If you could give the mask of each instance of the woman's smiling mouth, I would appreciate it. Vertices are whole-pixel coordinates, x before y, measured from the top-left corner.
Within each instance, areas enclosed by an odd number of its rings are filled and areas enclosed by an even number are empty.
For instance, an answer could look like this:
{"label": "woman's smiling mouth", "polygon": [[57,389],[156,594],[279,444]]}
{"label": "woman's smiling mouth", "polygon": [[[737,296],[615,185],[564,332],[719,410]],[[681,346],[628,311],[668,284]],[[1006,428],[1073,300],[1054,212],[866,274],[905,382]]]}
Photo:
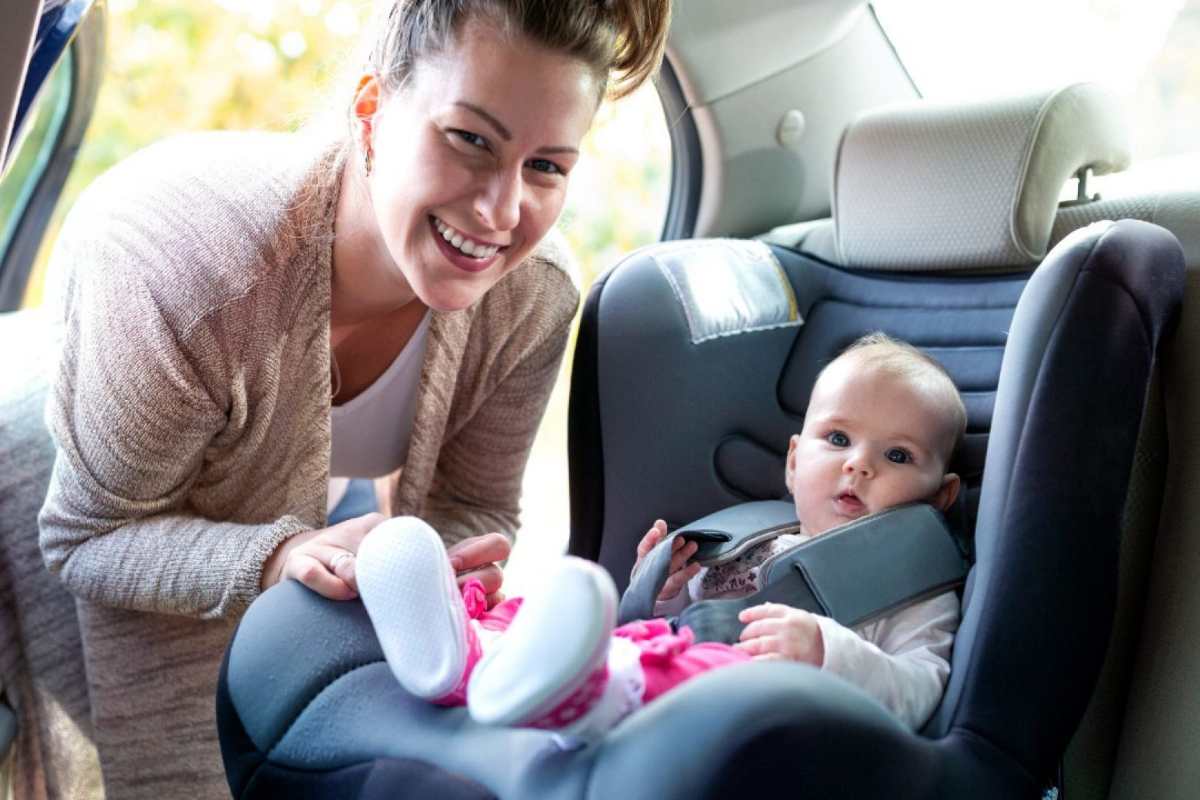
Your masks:
{"label": "woman's smiling mouth", "polygon": [[468,257],[482,260],[489,259],[502,249],[502,246],[483,243],[469,237],[438,218],[430,216],[435,229],[445,242],[449,243],[453,248]]}

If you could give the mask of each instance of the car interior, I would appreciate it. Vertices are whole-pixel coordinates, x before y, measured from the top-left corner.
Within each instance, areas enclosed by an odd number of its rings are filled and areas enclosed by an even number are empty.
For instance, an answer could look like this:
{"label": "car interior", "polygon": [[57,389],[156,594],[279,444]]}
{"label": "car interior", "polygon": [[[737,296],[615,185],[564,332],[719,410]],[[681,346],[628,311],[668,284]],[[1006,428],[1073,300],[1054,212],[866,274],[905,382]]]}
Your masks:
{"label": "car interior", "polygon": [[[1137,174],[1128,111],[1099,83],[1070,82],[1030,92],[945,101],[924,99],[874,6],[859,0],[688,1],[675,6],[666,62],[657,83],[672,142],[670,196],[661,241],[629,253],[608,269],[585,294],[569,381],[570,553],[598,561],[624,590],[645,519],[662,515],[674,531],[723,507],[784,498],[782,444],[798,425],[818,370],[857,336],[877,329],[916,344],[944,364],[965,398],[969,429],[955,465],[965,489],[946,518],[969,562],[949,687],[933,718],[914,734],[855,688],[815,670],[755,662],[706,675],[633,714],[598,744],[571,749],[546,731],[479,727],[460,709],[436,709],[407,696],[389,672],[361,604],[328,602],[293,583],[279,584],[251,605],[226,653],[216,705],[226,771],[233,797],[672,797],[731,797],[762,790],[853,797],[1185,798],[1199,785],[1200,681],[1200,522],[1200,388],[1186,343],[1200,339],[1197,298],[1200,263],[1200,187],[1143,181],[1135,192],[1094,191],[1108,177]],[[59,131],[11,219],[0,219],[0,359],[0,749],[17,796],[75,797],[98,770],[88,707],[85,636],[71,653],[20,645],[46,626],[78,631],[74,601],[40,563],[36,519],[54,455],[41,415],[54,326],[37,310],[16,310],[38,245],[87,123],[102,71],[104,4],[24,2],[0,38],[0,165],[12,160],[38,61],[70,59],[72,84]],[[22,782],[42,759],[71,765],[36,790]],[[41,738],[28,720],[49,715],[60,722],[55,737]],[[326,632],[329,648],[304,646],[312,629]]]}

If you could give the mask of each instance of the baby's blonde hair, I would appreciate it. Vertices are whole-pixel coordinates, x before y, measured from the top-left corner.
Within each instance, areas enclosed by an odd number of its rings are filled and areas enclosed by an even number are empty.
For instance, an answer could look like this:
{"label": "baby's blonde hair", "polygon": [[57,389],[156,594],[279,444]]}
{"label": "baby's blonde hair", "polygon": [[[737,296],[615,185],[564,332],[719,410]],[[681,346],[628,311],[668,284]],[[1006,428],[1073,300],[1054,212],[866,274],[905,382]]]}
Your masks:
{"label": "baby's blonde hair", "polygon": [[856,340],[818,374],[817,384],[826,370],[845,359],[855,359],[860,366],[879,370],[908,381],[935,403],[946,418],[945,435],[941,444],[941,453],[948,464],[965,435],[967,420],[966,410],[959,392],[950,375],[939,362],[918,348],[904,341],[892,337],[878,330],[865,335]]}

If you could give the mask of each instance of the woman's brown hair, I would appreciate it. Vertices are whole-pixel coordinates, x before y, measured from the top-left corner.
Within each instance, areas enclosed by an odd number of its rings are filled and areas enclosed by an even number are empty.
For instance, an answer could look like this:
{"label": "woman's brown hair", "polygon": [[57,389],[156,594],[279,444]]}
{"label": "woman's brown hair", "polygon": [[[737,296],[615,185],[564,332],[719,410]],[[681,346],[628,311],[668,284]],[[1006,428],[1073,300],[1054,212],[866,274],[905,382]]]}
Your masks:
{"label": "woman's brown hair", "polygon": [[661,61],[670,19],[670,0],[392,0],[369,56],[370,67],[380,76],[386,91],[394,91],[404,84],[421,58],[446,50],[466,19],[477,16],[490,17],[497,25],[523,35],[551,49],[578,58],[595,72],[602,94],[614,99],[628,95],[655,73]]}

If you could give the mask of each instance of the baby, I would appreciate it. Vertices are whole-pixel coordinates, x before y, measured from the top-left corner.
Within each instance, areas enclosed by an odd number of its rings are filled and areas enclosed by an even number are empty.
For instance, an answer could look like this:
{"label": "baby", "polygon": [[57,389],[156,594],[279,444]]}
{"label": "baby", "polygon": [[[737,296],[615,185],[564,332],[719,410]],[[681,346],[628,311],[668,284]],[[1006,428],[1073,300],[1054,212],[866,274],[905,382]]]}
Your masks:
{"label": "baby", "polygon": [[[635,709],[701,672],[752,659],[782,659],[808,663],[857,684],[915,730],[926,721],[942,695],[949,671],[948,657],[959,620],[959,602],[953,591],[915,604],[853,630],[825,617],[772,602],[748,608],[739,617],[746,625],[738,644],[694,643],[689,628],[674,631],[665,618],[636,622],[614,629],[617,599],[610,576],[592,562],[565,556],[540,593],[524,604],[516,597],[486,610],[482,586],[474,580],[460,590],[437,532],[418,519],[402,516],[383,523],[367,536],[358,553],[358,587],[392,672],[410,693],[442,705],[467,705],[471,716],[482,723],[546,728],[590,740],[602,734]],[[758,566],[774,553],[858,518],[910,502],[926,502],[944,511],[954,502],[961,482],[946,466],[967,425],[965,409],[953,382],[938,364],[912,346],[874,333],[857,341],[823,370],[814,385],[802,431],[790,438],[785,472],[802,532],[763,542],[734,561],[709,570],[689,562],[697,546],[677,538],[668,577],[655,611],[672,616],[694,600],[752,594]],[[638,544],[638,564],[668,532],[659,519]]]}

